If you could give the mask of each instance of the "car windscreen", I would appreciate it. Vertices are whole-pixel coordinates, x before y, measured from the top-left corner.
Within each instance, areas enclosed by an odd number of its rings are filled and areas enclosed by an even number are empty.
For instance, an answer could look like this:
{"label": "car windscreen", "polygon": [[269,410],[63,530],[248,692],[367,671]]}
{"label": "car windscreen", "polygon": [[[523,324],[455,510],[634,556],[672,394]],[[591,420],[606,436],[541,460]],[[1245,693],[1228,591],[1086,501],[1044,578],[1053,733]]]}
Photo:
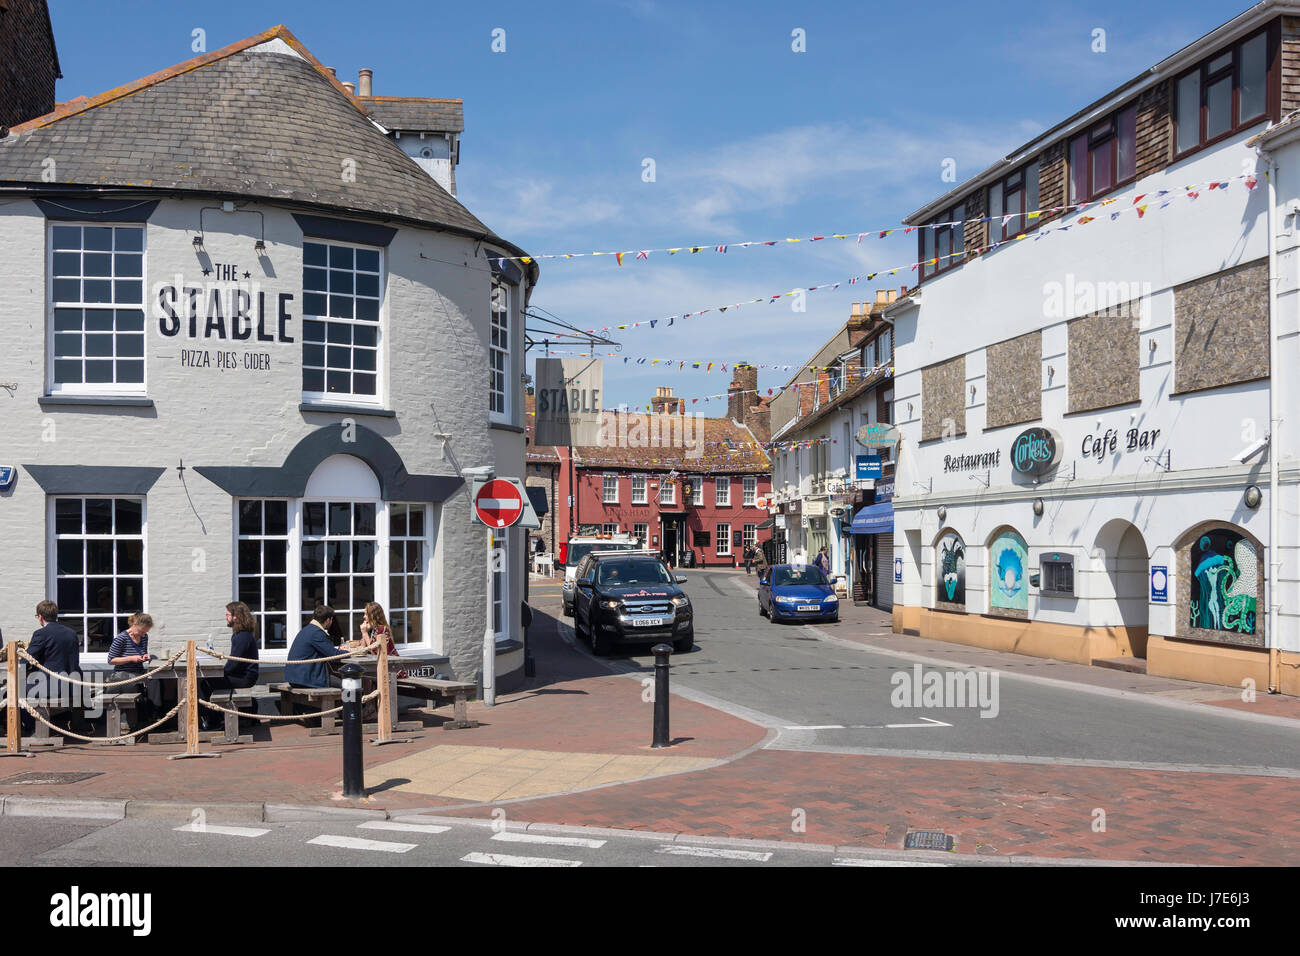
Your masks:
{"label": "car windscreen", "polygon": [[774,569],[772,586],[826,585],[828,583],[822,571],[814,566],[809,565],[799,568],[793,568],[787,567]]}
{"label": "car windscreen", "polygon": [[631,543],[619,543],[588,542],[570,544],[567,550],[567,564],[574,567],[589,553],[593,550],[608,551],[625,551],[638,549],[638,545]]}
{"label": "car windscreen", "polygon": [[603,586],[644,585],[649,584],[671,584],[674,580],[661,562],[651,559],[642,560],[604,560],[599,562],[597,570],[598,583]]}

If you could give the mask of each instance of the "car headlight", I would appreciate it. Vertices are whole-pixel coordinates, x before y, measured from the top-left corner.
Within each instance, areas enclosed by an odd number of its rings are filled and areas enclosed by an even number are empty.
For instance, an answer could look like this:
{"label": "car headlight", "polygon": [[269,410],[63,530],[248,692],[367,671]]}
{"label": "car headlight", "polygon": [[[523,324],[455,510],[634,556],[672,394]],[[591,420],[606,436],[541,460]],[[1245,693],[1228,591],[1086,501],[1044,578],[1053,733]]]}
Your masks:
{"label": "car headlight", "polygon": [[604,600],[600,602],[602,606],[608,609],[615,610],[620,607],[620,602],[616,600]]}
{"label": "car headlight", "polygon": [[795,597],[785,596],[776,596],[775,599],[778,603],[787,604],[793,604],[798,603],[801,599]]}
{"label": "car headlight", "polygon": [[838,598],[834,595],[829,595],[824,598],[824,602],[829,604],[833,604],[838,602]]}
{"label": "car headlight", "polygon": [[681,607],[690,605],[690,599],[684,595],[671,598],[671,602],[674,606]]}

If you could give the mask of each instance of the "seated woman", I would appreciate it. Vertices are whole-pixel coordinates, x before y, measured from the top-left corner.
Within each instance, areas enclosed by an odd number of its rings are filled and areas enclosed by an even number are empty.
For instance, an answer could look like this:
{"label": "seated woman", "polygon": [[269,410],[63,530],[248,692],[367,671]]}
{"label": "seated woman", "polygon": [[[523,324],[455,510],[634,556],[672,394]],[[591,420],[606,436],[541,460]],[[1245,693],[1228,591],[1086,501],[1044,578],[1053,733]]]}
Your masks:
{"label": "seated woman", "polygon": [[[389,656],[400,656],[394,641],[382,606],[375,601],[365,604],[361,626],[362,639],[358,641],[350,641],[342,645],[342,650],[361,648],[372,654],[378,655],[382,641]],[[364,719],[373,719],[376,712],[376,703],[372,701],[365,706],[363,713]],[[374,682],[367,678],[364,683],[366,694],[374,689]],[[400,670],[395,676],[399,679],[409,676],[408,670]]]}
{"label": "seated woman", "polygon": [[[108,663],[114,669],[108,678],[110,682],[122,680],[144,674],[147,666],[154,658],[148,651],[148,634],[155,623],[149,614],[141,612],[129,616],[126,628],[113,639],[108,652]],[[140,703],[139,716],[142,723],[150,723],[153,718],[153,705],[161,705],[158,685],[151,681],[113,687],[114,691],[144,690],[148,698]]]}
{"label": "seated woman", "polygon": [[[232,632],[230,656],[257,661],[259,656],[256,635],[256,620],[247,605],[242,602],[230,602],[225,609],[226,625]],[[259,673],[259,664],[243,661],[227,660],[223,669],[223,676],[218,678],[205,678],[200,681],[200,695],[203,701],[210,700],[212,691],[240,689],[251,687],[256,683]],[[199,716],[201,729],[214,731],[223,725],[223,721],[217,712],[201,708]]]}

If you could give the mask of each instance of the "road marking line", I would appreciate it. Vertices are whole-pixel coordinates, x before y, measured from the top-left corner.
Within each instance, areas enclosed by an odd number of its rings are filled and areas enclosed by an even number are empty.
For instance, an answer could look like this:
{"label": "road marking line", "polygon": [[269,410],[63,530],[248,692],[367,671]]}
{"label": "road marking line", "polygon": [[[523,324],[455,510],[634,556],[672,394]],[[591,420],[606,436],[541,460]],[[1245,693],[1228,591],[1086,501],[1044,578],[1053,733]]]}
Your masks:
{"label": "road marking line", "polygon": [[660,847],[656,852],[665,854],[674,855],[766,862],[773,856],[772,852],[763,852],[683,845],[666,845]]}
{"label": "road marking line", "polygon": [[404,853],[416,848],[417,844],[411,844],[372,840],[342,836],[327,835],[319,836],[308,841],[309,845],[329,846],[337,848],[376,851],[396,853]]}
{"label": "road marking line", "polygon": [[526,867],[577,867],[582,865],[580,861],[548,858],[472,852],[461,858],[461,862],[503,866]]}
{"label": "road marking line", "polygon": [[174,828],[176,832],[212,833],[220,835],[236,836],[252,838],[263,836],[271,831],[267,829],[203,824],[193,822]]}
{"label": "road marking line", "polygon": [[838,729],[849,729],[842,725],[794,725],[782,727],[786,730],[815,730]]}
{"label": "road marking line", "polygon": [[920,718],[923,723],[915,723],[893,724],[885,725],[886,728],[921,728],[933,726],[944,727],[952,727],[953,725],[936,720],[925,718]]}
{"label": "road marking line", "polygon": [[550,836],[512,831],[502,831],[494,834],[491,839],[502,842],[533,843],[573,847],[598,848],[603,847],[607,841],[603,840],[575,837]]}
{"label": "road marking line", "polygon": [[372,820],[358,824],[358,828],[378,830],[412,832],[418,833],[437,834],[448,832],[451,828],[446,826],[423,824],[402,823],[389,821]]}
{"label": "road marking line", "polygon": [[833,858],[832,865],[840,866],[861,867],[946,867],[952,864],[934,862],[881,859],[849,858]]}

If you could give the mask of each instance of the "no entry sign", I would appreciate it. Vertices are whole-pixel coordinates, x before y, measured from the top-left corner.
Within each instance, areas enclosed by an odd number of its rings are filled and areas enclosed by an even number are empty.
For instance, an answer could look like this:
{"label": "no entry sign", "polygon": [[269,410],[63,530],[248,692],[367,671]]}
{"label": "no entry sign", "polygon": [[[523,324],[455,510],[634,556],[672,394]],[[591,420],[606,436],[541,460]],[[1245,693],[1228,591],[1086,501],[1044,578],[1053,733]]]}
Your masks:
{"label": "no entry sign", "polygon": [[492,528],[502,528],[514,525],[524,512],[524,503],[521,492],[510,482],[502,479],[495,479],[484,484],[477,493],[474,500],[475,512],[480,521]]}

